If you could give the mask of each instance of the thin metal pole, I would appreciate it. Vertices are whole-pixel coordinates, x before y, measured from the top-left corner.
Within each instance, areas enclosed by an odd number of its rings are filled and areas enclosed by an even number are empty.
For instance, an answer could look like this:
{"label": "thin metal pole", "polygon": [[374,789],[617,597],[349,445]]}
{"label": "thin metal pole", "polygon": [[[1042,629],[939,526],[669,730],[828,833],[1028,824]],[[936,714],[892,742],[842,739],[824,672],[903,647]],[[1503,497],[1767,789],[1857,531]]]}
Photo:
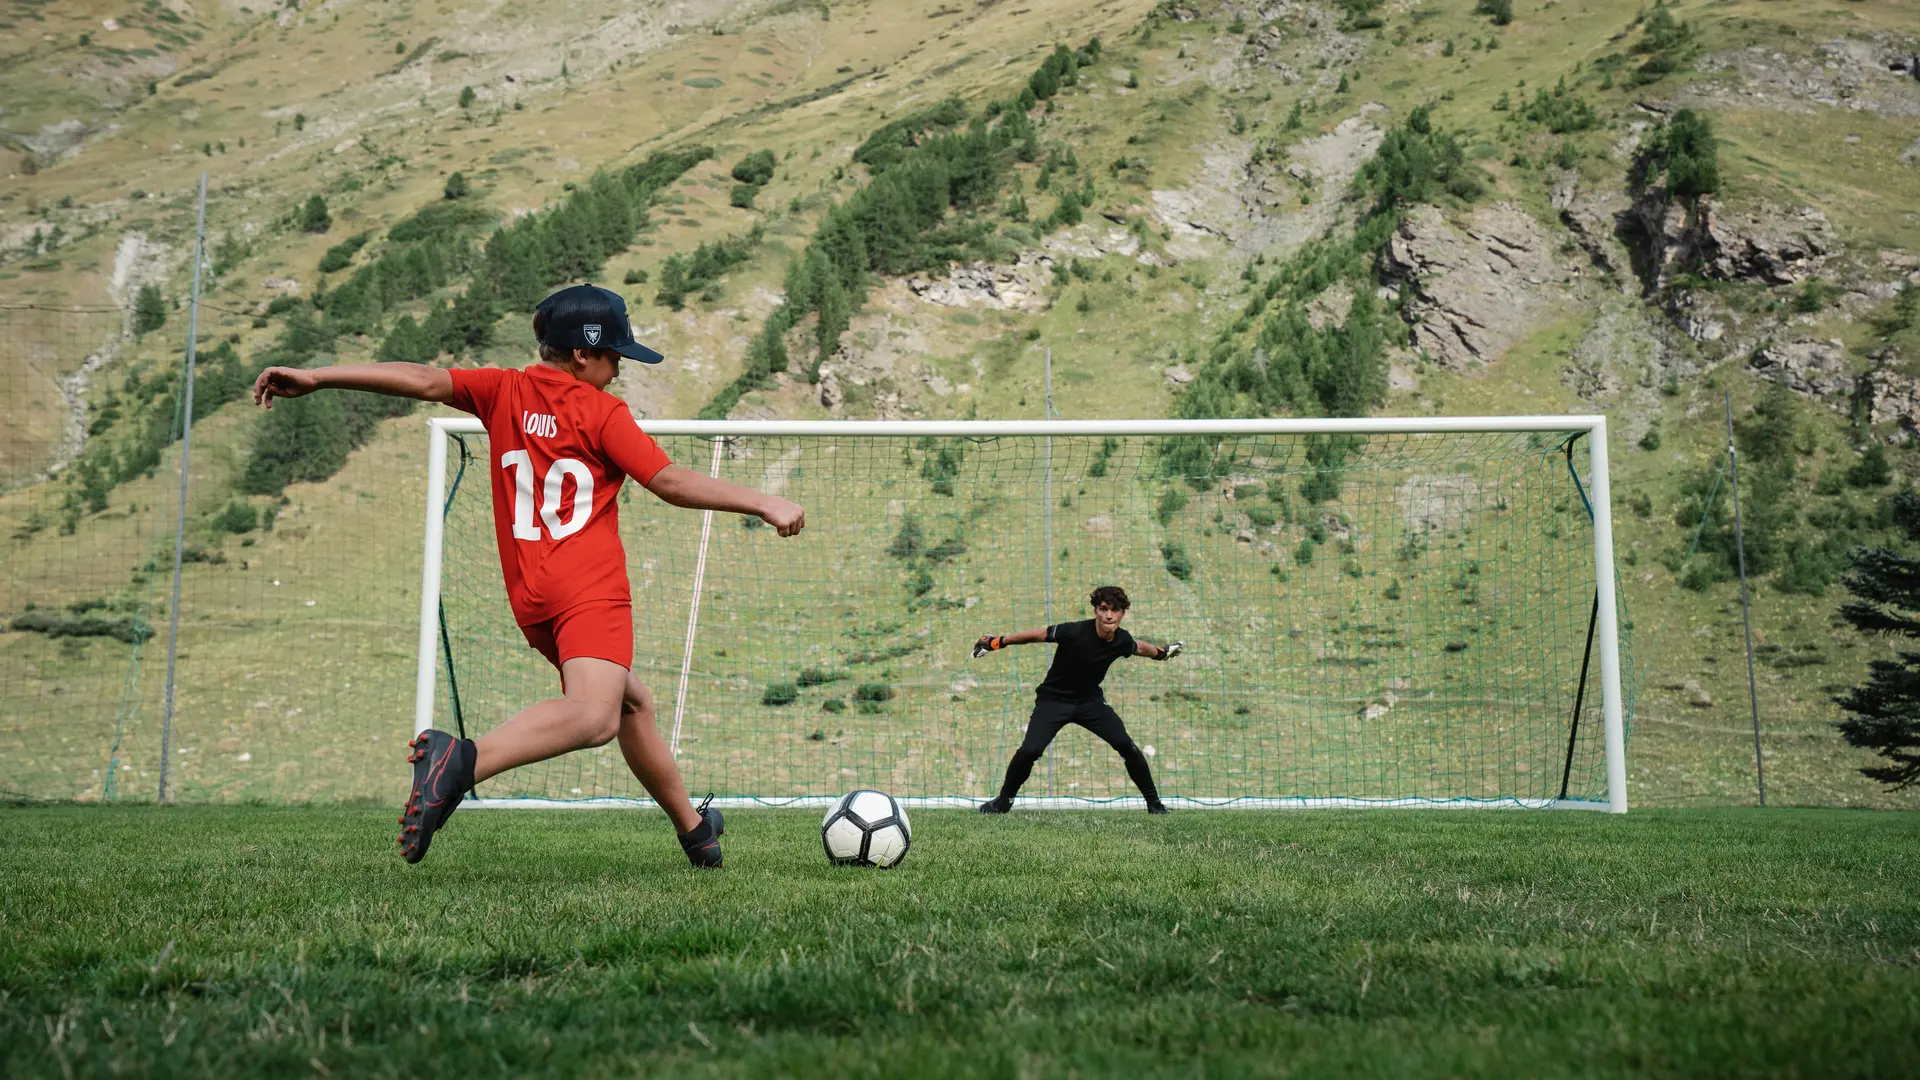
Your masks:
{"label": "thin metal pole", "polygon": [[205,171],[200,175],[191,296],[185,355],[185,378],[180,476],[172,582],[168,652],[165,682],[157,801],[165,804],[169,799],[169,771],[171,730],[175,709],[176,673],[185,522],[189,485],[190,443],[193,420],[193,401],[197,330],[204,243],[207,179]]}
{"label": "thin metal pole", "polygon": [[1569,796],[1571,770],[1576,748],[1590,666],[1599,611],[1599,594],[1596,589],[1595,599],[1591,610],[1582,665],[1578,683],[1559,798],[1564,801]]}
{"label": "thin metal pole", "polygon": [[[703,516],[701,536],[692,583],[682,660],[676,692],[674,715],[669,743],[671,756],[677,761],[688,691],[691,664],[695,643],[701,599],[715,512],[707,509]],[[727,439],[714,438],[709,475],[717,479]]]}
{"label": "thin metal pole", "polygon": [[1750,615],[1749,594],[1744,555],[1743,526],[1739,499],[1737,453],[1731,409],[1730,388],[1724,393],[1731,489],[1735,520],[1736,542],[1749,687],[1750,706],[1752,717],[1757,788],[1760,806],[1765,807],[1764,769],[1762,757]]}
{"label": "thin metal pole", "polygon": [[[1053,623],[1053,592],[1054,558],[1051,545],[1052,531],[1052,438],[1049,434],[1045,439],[1044,531],[1045,595],[1045,618],[1048,625]],[[1043,400],[1044,420],[1051,421],[1053,417],[1051,350],[1049,346],[1045,350]],[[1048,796],[1052,797],[1055,793],[1053,756],[1048,754],[1047,761]]]}

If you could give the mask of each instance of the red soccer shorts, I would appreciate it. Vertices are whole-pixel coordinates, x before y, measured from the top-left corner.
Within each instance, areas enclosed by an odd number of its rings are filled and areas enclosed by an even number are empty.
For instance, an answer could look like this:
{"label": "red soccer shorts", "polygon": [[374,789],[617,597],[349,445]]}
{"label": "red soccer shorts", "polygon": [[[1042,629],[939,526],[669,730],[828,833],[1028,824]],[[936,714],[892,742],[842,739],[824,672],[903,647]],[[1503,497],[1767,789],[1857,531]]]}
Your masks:
{"label": "red soccer shorts", "polygon": [[520,627],[529,644],[538,651],[558,670],[566,660],[583,657],[608,660],[630,670],[633,656],[633,622],[630,602],[621,600],[601,600],[583,603],[568,609],[548,620]]}

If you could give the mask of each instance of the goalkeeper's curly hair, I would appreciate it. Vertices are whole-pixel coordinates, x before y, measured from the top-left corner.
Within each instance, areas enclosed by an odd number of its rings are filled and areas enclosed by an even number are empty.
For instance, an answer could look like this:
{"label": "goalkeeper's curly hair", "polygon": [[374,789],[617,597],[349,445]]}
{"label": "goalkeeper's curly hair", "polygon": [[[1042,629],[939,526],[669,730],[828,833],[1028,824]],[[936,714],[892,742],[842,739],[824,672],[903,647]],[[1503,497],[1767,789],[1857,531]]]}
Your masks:
{"label": "goalkeeper's curly hair", "polygon": [[1102,585],[1093,590],[1089,598],[1090,605],[1096,607],[1105,606],[1122,611],[1130,610],[1130,601],[1123,588],[1113,585]]}

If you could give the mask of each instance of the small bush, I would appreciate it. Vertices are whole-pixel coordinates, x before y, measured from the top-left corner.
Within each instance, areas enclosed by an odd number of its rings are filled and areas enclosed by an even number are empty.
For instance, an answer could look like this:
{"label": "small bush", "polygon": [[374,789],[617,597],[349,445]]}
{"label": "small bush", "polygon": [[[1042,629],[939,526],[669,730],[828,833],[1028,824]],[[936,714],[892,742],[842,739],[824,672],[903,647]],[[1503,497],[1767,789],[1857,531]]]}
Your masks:
{"label": "small bush", "polygon": [[842,713],[845,709],[845,702],[838,698],[830,698],[823,701],[821,707],[824,712],[835,714]]}
{"label": "small bush", "polygon": [[809,667],[803,669],[797,680],[798,687],[808,687],[822,685],[848,678],[845,672],[819,667]]}
{"label": "small bush", "polygon": [[1295,562],[1303,566],[1311,564],[1315,555],[1315,545],[1311,540],[1303,539],[1296,548],[1293,555]]}
{"label": "small bush", "polygon": [[915,516],[909,514],[904,517],[896,534],[885,550],[889,556],[909,562],[914,561],[926,548],[925,534]]}
{"label": "small bush", "polygon": [[644,269],[630,269],[624,274],[623,283],[627,285],[646,284],[649,279],[649,273]]}
{"label": "small bush", "polygon": [[1170,575],[1182,581],[1188,580],[1192,573],[1192,564],[1182,545],[1169,542],[1162,545],[1161,550],[1165,568]]}
{"label": "small bush", "polygon": [[1476,14],[1488,16],[1494,24],[1503,26],[1510,24],[1513,18],[1512,0],[1477,0],[1474,10]]}
{"label": "small bush", "polygon": [[761,149],[747,155],[733,166],[730,173],[732,178],[742,184],[760,186],[771,180],[776,168],[776,160],[771,150]]}
{"label": "small bush", "polygon": [[11,630],[39,632],[51,637],[107,637],[129,644],[145,642],[154,636],[154,628],[133,615],[96,614],[91,611],[70,615],[54,611],[36,611],[19,615],[11,623]]}
{"label": "small bush", "polygon": [[754,207],[755,199],[759,190],[758,185],[744,184],[737,184],[732,188],[729,199],[729,205],[735,208],[750,209]]}
{"label": "small bush", "polygon": [[853,696],[854,700],[865,703],[883,703],[891,700],[894,696],[894,692],[889,684],[882,682],[860,683],[855,689]]}
{"label": "small bush", "polygon": [[1174,516],[1186,505],[1187,499],[1186,495],[1176,487],[1169,486],[1163,493],[1156,507],[1155,514],[1156,520],[1163,526],[1168,525]]}
{"label": "small bush", "polygon": [[471,86],[465,86],[460,93],[458,101],[459,107],[463,109],[468,109],[472,107],[476,99],[476,94]]}
{"label": "small bush", "polygon": [[1874,488],[1886,486],[1893,478],[1890,462],[1883,446],[1875,442],[1848,470],[1846,479],[1849,486],[1857,488]]}
{"label": "small bush", "polygon": [[354,256],[367,244],[371,234],[363,232],[329,248],[323,256],[318,267],[321,273],[332,273],[343,269],[350,265]]}
{"label": "small bush", "polygon": [[798,699],[799,689],[794,682],[781,681],[768,684],[763,693],[761,701],[762,705],[775,707],[787,705]]}
{"label": "small bush", "polygon": [[470,184],[462,172],[455,172],[450,175],[443,188],[443,198],[447,200],[457,200],[467,197],[470,193]]}
{"label": "small bush", "polygon": [[242,534],[253,531],[259,524],[259,514],[255,507],[243,501],[236,499],[227,504],[209,523],[211,529],[218,534]]}
{"label": "small bush", "polygon": [[1649,428],[1640,440],[1638,444],[1641,449],[1649,452],[1658,450],[1662,444],[1659,428],[1655,426]]}

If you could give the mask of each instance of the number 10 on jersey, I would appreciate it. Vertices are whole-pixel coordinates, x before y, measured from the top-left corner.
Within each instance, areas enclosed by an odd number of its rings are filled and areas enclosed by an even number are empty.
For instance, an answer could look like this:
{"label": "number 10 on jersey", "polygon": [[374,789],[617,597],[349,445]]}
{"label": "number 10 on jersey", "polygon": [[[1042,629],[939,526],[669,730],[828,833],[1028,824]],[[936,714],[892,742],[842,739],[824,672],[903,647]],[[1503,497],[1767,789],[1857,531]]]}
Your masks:
{"label": "number 10 on jersey", "polygon": [[[558,540],[576,533],[586,526],[593,510],[593,478],[587,466],[576,458],[558,458],[546,472],[538,512],[550,538]],[[538,541],[542,539],[541,529],[535,522],[534,467],[527,450],[514,450],[501,455],[501,467],[511,474],[513,485],[513,508],[512,533],[516,540]],[[561,518],[564,483],[571,476],[575,484],[570,517]]]}

